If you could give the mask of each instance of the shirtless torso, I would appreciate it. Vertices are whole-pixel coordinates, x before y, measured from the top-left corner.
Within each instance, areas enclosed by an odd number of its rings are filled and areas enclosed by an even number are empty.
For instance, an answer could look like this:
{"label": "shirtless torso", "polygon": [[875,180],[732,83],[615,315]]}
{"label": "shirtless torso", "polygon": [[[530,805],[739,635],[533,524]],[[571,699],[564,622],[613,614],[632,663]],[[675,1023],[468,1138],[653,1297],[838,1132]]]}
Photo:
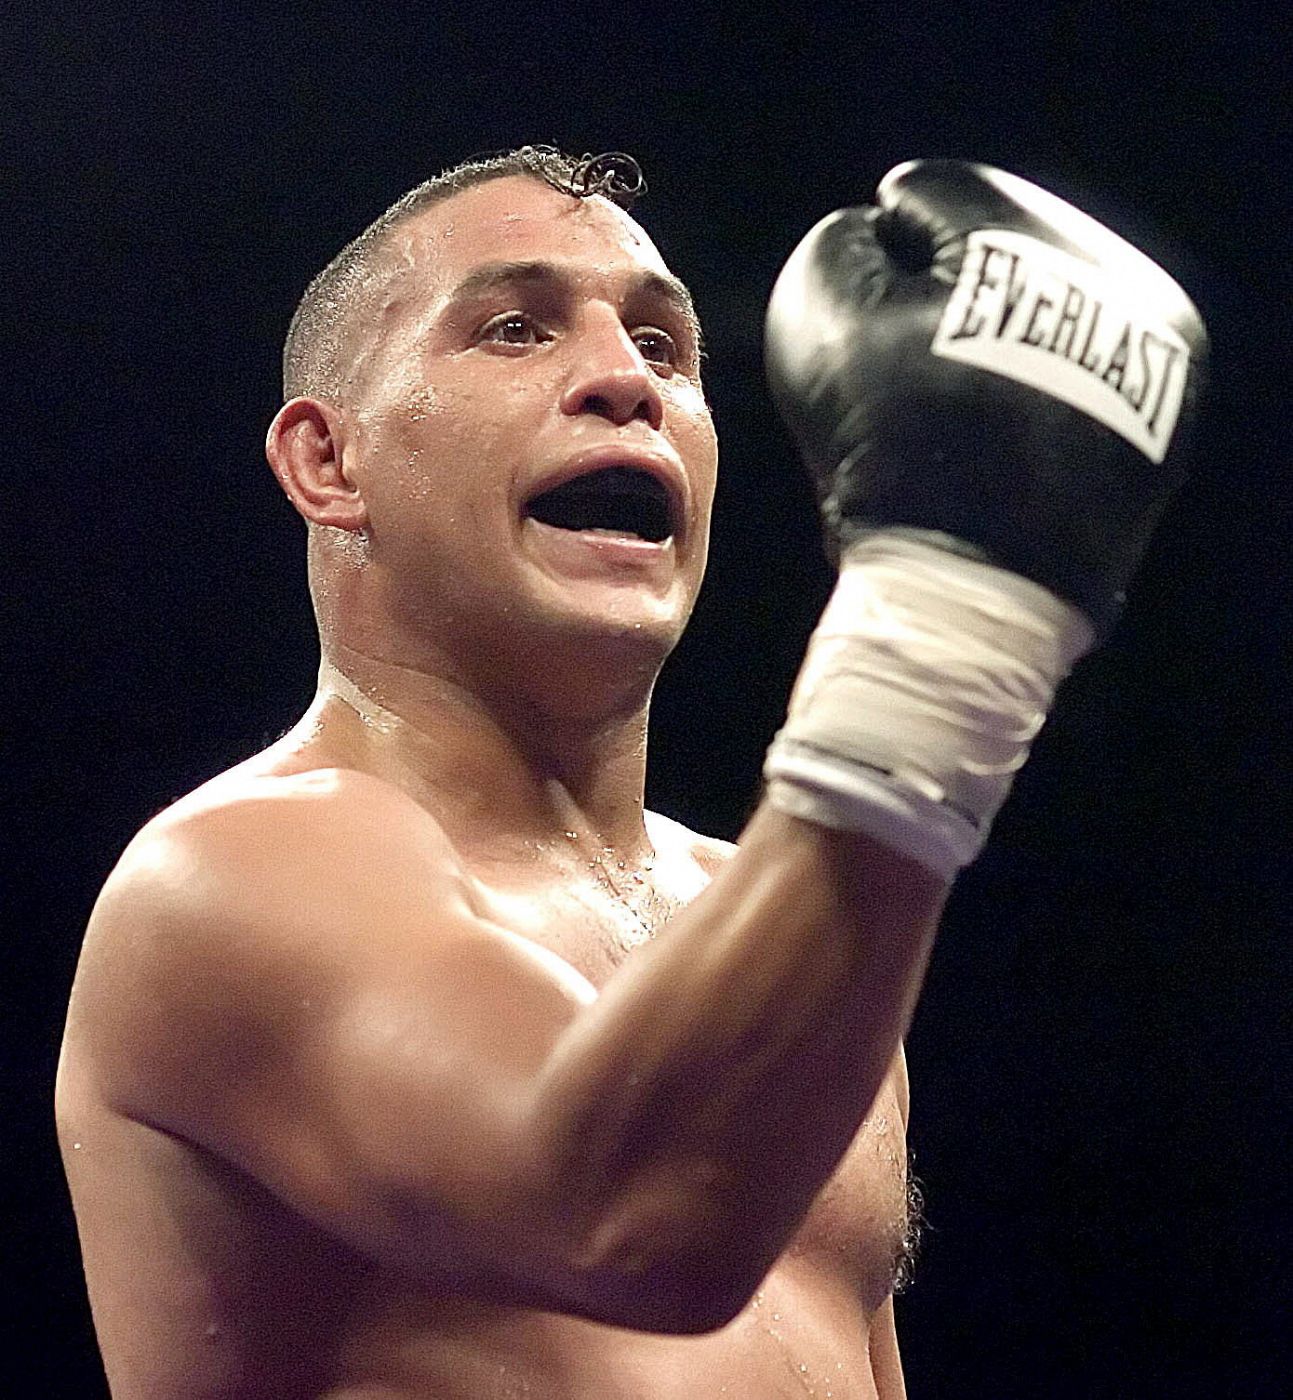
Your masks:
{"label": "shirtless torso", "polygon": [[[120,1000],[151,940],[109,914],[93,924],[70,1015],[59,1086],[59,1127],[82,1236],[92,1304],[115,1400],[486,1400],[486,1396],[565,1400],[833,1397],[843,1400],[894,1400],[904,1394],[894,1338],[891,1292],[908,1231],[905,1146],[906,1086],[901,1054],[854,1142],[787,1250],[742,1312],[725,1327],[699,1336],[652,1335],[498,1301],[497,1292],[444,1268],[438,1282],[380,1261],[311,1221],[247,1172],[175,1129],[166,1105],[141,1102],[123,1081],[119,1055],[99,1051],[102,1005]],[[600,989],[639,943],[700,890],[733,849],[654,816],[647,821],[657,858],[643,883],[581,860],[551,860],[458,851],[479,914],[551,950]],[[213,781],[160,817],[134,847],[147,852],[150,831],[229,804],[273,801],[266,779],[289,787],[303,775],[365,762],[345,720],[302,741],[299,730],[260,756]]]}
{"label": "shirtless torso", "polygon": [[97,1332],[115,1400],[677,1400],[902,1399],[890,1293],[907,1231],[902,1049],[948,882],[882,842],[761,803],[734,850],[643,814],[649,693],[690,612],[704,567],[718,455],[692,301],[638,224],[600,195],[537,175],[500,172],[404,213],[347,273],[306,294],[289,340],[286,401],[268,430],[266,456],[308,529],[311,586],[324,661],[317,704],[284,740],[173,805],[132,841],[95,907],[73,990],[56,1100]]}

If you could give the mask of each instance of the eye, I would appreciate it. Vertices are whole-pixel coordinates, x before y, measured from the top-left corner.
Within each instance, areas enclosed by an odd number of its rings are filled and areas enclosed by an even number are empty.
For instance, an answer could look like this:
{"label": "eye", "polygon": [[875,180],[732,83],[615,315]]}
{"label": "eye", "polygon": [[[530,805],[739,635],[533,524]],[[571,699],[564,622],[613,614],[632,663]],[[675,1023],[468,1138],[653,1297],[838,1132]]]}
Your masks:
{"label": "eye", "polygon": [[479,331],[478,340],[501,345],[523,347],[539,344],[551,337],[527,312],[510,311],[493,317]]}
{"label": "eye", "polygon": [[649,363],[678,367],[680,354],[676,341],[668,333],[656,328],[647,327],[639,329],[633,333],[633,339],[644,359]]}

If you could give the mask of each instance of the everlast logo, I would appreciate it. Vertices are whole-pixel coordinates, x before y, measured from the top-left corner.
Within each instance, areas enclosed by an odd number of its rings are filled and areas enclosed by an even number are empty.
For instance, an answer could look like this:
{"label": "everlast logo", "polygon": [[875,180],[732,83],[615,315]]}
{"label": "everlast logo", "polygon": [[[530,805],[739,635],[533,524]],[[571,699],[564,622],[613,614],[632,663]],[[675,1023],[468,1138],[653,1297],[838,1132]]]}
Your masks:
{"label": "everlast logo", "polygon": [[1167,324],[1148,324],[1134,315],[1137,287],[1121,286],[1102,270],[1066,252],[1028,236],[1005,230],[983,230],[970,234],[962,269],[931,346],[933,353],[1016,379],[1071,404],[1125,437],[1156,463],[1164,457],[1178,416],[1188,368],[1188,349],[1179,335]]}

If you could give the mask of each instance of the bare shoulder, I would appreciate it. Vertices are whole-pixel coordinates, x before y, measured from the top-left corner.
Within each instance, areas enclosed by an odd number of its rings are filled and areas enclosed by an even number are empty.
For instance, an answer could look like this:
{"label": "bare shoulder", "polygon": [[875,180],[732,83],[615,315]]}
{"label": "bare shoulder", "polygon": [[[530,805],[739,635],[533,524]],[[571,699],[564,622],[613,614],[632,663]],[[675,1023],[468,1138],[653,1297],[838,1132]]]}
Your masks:
{"label": "bare shoulder", "polygon": [[103,887],[87,936],[91,940],[123,918],[137,927],[141,915],[210,910],[227,926],[249,903],[261,911],[282,899],[294,905],[335,896],[339,887],[357,885],[370,894],[380,890],[382,877],[392,867],[414,865],[428,879],[452,880],[461,874],[456,853],[438,824],[404,792],[379,778],[350,769],[324,768],[284,774],[259,771],[244,764],[208,782],[155,816],[131,841]]}
{"label": "bare shoulder", "polygon": [[191,1045],[210,1019],[208,1046],[223,1042],[233,1055],[246,1050],[258,1024],[282,1024],[292,1007],[323,997],[344,979],[346,967],[369,951],[378,931],[433,924],[435,912],[467,904],[467,886],[451,843],[431,817],[405,794],[382,780],[352,770],[322,769],[280,776],[241,768],[214,779],[154,817],[127,846],[96,902],[85,937],[68,1015],[68,1042],[92,1051],[101,1083],[119,1092],[125,1109],[143,1088],[141,1078],[162,1072],[167,1058],[157,1053],[179,1022],[187,1026]]}
{"label": "bare shoulder", "polygon": [[223,819],[270,823],[286,820],[296,823],[308,807],[317,817],[381,815],[385,818],[398,815],[411,824],[429,831],[439,829],[429,814],[401,789],[383,779],[355,769],[327,765],[285,772],[251,761],[238,765],[205,783],[158,814],[140,831],[140,839],[183,831],[196,835],[213,832]]}
{"label": "bare shoulder", "polygon": [[644,814],[648,832],[659,854],[685,854],[699,866],[710,879],[734,856],[738,848],[736,844],[700,834],[672,819],[650,810]]}
{"label": "bare shoulder", "polygon": [[[64,1142],[88,1107],[147,1125],[235,1166],[315,1224],[367,1253],[430,1277],[463,1263],[465,1231],[482,1250],[495,1236],[469,1222],[492,1221],[511,1183],[528,1210],[537,1198],[527,1132],[529,1091],[556,1042],[597,991],[559,956],[483,916],[455,850],[440,826],[408,795],[375,777],[340,768],[283,775],[236,769],[157,816],[130,845],[95,906],[69,1009],[55,1108]],[[521,1207],[501,1255],[514,1255],[526,1237]]]}

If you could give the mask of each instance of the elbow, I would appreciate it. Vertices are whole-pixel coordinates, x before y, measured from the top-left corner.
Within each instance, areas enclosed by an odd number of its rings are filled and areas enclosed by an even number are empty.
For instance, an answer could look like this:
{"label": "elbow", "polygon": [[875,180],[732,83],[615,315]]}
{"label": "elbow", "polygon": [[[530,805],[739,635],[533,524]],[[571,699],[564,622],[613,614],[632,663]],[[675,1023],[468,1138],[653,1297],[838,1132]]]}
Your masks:
{"label": "elbow", "polygon": [[680,1335],[697,1335],[719,1330],[736,1318],[751,1300],[780,1251],[781,1243],[758,1239],[759,1232],[728,1218],[730,1211],[662,1210],[658,1196],[647,1209],[632,1209],[603,1220],[569,1260],[571,1277],[583,1306],[579,1310],[594,1319],[635,1330]]}
{"label": "elbow", "polygon": [[681,1266],[665,1276],[650,1280],[648,1286],[638,1289],[634,1302],[635,1326],[638,1330],[675,1335],[700,1335],[721,1330],[737,1318],[750,1303],[763,1279],[766,1269],[752,1277],[724,1270],[715,1271],[708,1267]]}
{"label": "elbow", "polygon": [[[677,1335],[701,1335],[725,1328],[746,1308],[787,1241],[790,1223],[759,1209],[731,1174],[706,1161],[680,1164],[674,1159],[637,1172],[613,1194],[579,1193],[585,1209],[574,1207],[568,1190],[550,1209],[551,1230],[545,1231],[552,1248],[542,1269],[560,1310],[601,1323],[644,1332]],[[550,1180],[570,1180],[555,1172]]]}
{"label": "elbow", "polygon": [[573,1311],[599,1322],[638,1331],[671,1335],[692,1336],[715,1332],[730,1324],[749,1304],[763,1278],[766,1269],[756,1275],[717,1266],[713,1260],[678,1260],[631,1275],[622,1272],[614,1276],[584,1277]]}

